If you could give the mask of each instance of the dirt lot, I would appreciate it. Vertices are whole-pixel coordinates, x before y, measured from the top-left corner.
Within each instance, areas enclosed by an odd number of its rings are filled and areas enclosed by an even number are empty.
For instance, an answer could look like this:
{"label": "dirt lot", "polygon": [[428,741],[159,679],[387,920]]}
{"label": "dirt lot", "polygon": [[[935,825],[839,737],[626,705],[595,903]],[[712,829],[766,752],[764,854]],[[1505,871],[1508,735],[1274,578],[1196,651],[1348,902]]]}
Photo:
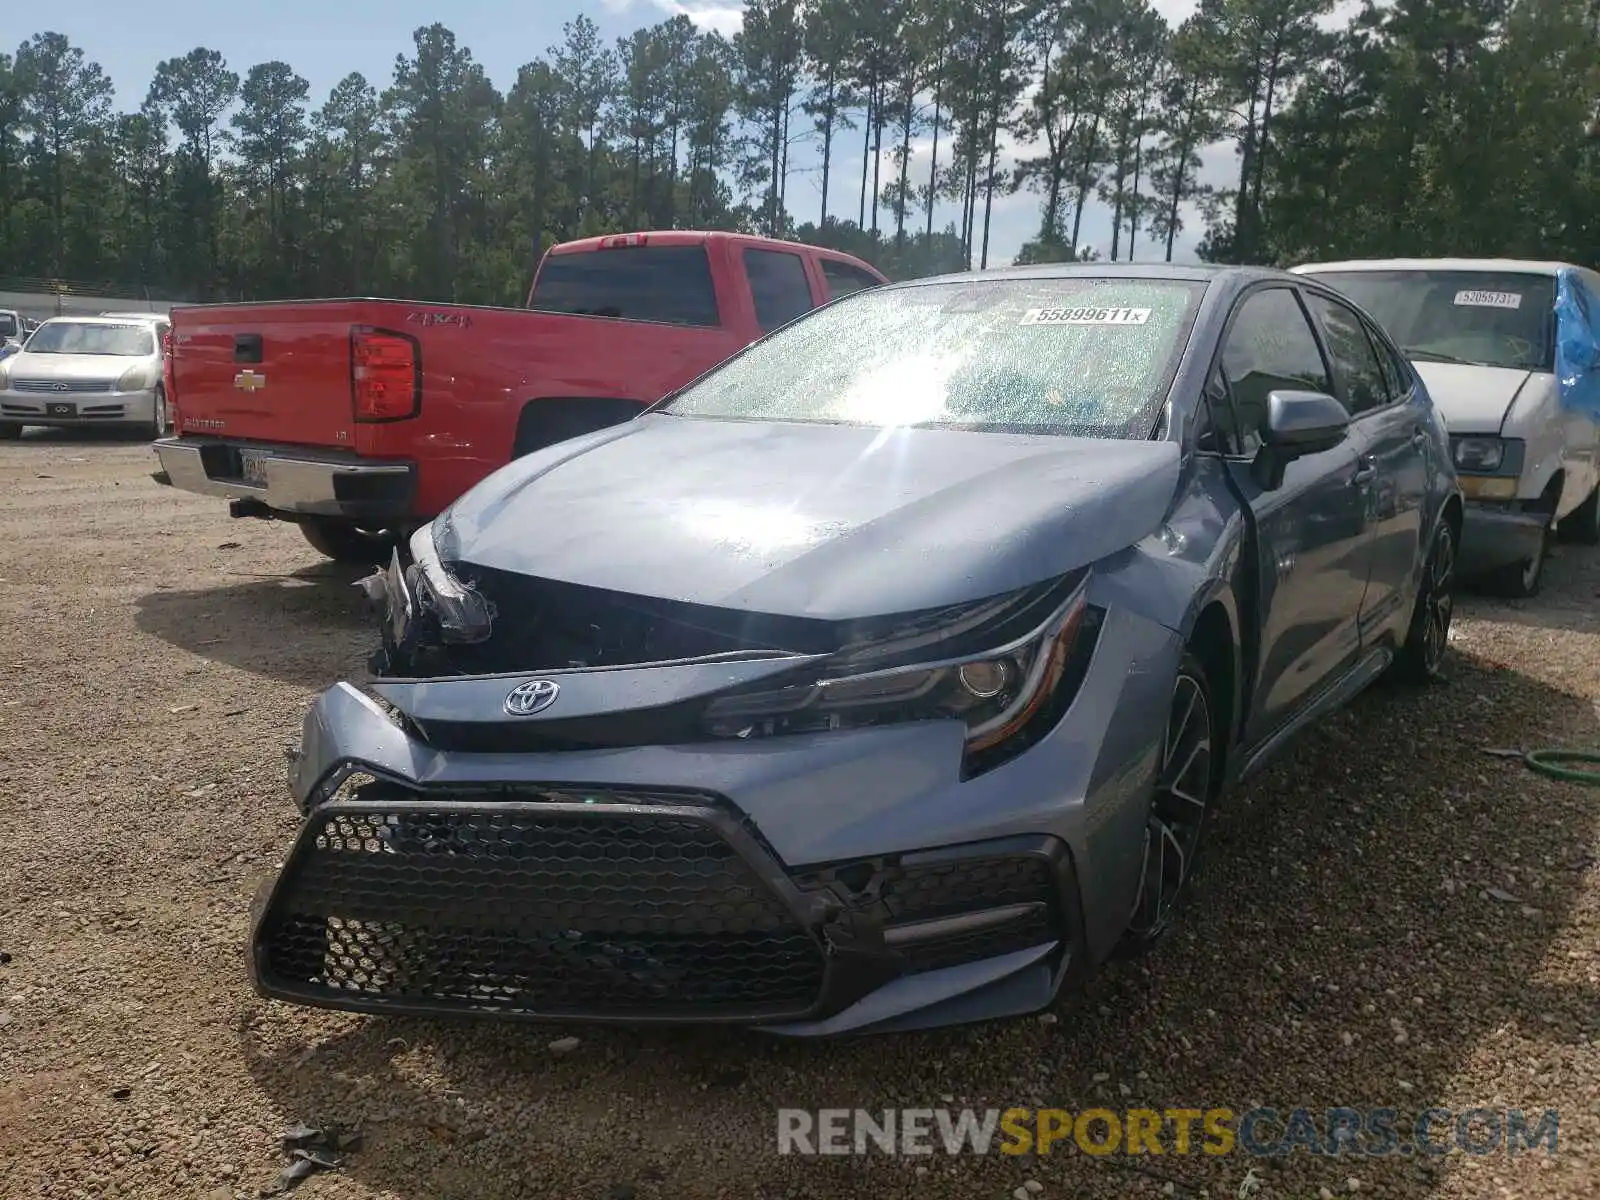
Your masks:
{"label": "dirt lot", "polygon": [[[291,528],[228,520],[222,504],[156,487],[144,445],[38,434],[0,448],[0,832],[0,1100],[0,1195],[14,1196],[254,1197],[280,1170],[279,1133],[297,1121],[362,1123],[367,1138],[342,1171],[313,1177],[297,1193],[313,1197],[1004,1197],[1034,1179],[1042,1196],[1286,1196],[1595,1197],[1600,1184],[1600,792],[1545,781],[1482,747],[1600,743],[1600,552],[1564,552],[1536,604],[1464,603],[1447,685],[1424,694],[1379,690],[1309,736],[1240,799],[1212,842],[1212,865],[1185,927],[1144,965],[1115,967],[1046,1019],[889,1040],[798,1045],[733,1034],[584,1033],[576,1051],[552,1054],[560,1030],[383,1020],[299,1010],[255,998],[242,971],[247,904],[296,829],[281,757],[313,692],[360,667],[370,641],[349,574],[321,563]],[[776,1107],[1050,1106],[1246,1107],[1390,1106],[1407,1115],[1431,1106],[1559,1109],[1559,1152],[1355,1160],[1295,1154],[1285,1165],[1235,1156],[803,1159],[775,1154]]]}

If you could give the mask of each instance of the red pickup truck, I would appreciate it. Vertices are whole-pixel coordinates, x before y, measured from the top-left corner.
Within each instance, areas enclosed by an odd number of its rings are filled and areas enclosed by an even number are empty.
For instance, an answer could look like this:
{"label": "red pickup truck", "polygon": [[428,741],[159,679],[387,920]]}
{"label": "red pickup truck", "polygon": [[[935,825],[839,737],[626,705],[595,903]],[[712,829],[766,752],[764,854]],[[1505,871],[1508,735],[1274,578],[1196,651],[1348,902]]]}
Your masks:
{"label": "red pickup truck", "polygon": [[630,418],[764,334],[829,299],[887,282],[874,268],[850,256],[813,246],[718,232],[671,231],[606,236],[556,245],[542,259],[523,309],[372,299],[315,300],[173,308],[165,387],[175,434],[153,443],[161,464],[156,480],[185,490],[228,498],[233,516],[293,520],[316,550],[340,561],[377,562],[396,538],[435,516],[471,486],[517,456]]}

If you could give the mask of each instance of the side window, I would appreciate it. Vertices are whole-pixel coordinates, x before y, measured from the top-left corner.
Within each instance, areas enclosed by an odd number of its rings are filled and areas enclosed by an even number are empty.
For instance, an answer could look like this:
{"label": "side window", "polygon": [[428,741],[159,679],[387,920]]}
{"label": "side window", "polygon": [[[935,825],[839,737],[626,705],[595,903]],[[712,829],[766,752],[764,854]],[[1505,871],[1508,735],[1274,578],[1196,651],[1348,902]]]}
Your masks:
{"label": "side window", "polygon": [[819,260],[832,299],[849,295],[855,292],[881,286],[880,281],[861,269],[839,261],[824,257]]}
{"label": "side window", "polygon": [[1309,295],[1308,300],[1323,329],[1334,365],[1343,385],[1345,402],[1353,417],[1387,406],[1391,396],[1377,354],[1358,315],[1346,305],[1318,295]]}
{"label": "side window", "polygon": [[1269,394],[1275,390],[1310,390],[1332,393],[1332,387],[1318,342],[1293,289],[1271,288],[1249,294],[1236,311],[1223,351],[1222,365],[1234,402],[1242,453],[1252,456],[1260,446],[1260,432],[1267,418]]}
{"label": "side window", "polygon": [[1368,324],[1366,329],[1373,346],[1378,353],[1379,361],[1389,385],[1392,398],[1397,402],[1404,400],[1411,394],[1414,385],[1413,374],[1409,362]]}
{"label": "side window", "polygon": [[809,311],[813,306],[809,285],[802,258],[796,254],[778,251],[747,249],[742,256],[754,300],[758,324],[763,331],[770,331]]}

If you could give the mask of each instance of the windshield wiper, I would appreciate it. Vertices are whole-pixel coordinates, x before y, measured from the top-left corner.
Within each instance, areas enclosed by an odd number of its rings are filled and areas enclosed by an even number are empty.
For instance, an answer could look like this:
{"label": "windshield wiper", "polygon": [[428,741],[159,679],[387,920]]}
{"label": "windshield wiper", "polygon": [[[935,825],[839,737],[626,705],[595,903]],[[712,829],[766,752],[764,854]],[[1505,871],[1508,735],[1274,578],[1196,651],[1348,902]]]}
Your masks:
{"label": "windshield wiper", "polygon": [[1459,357],[1432,350],[1402,345],[1401,349],[1408,357],[1419,358],[1430,361],[1463,365],[1472,365],[1477,366],[1490,365],[1479,361]]}

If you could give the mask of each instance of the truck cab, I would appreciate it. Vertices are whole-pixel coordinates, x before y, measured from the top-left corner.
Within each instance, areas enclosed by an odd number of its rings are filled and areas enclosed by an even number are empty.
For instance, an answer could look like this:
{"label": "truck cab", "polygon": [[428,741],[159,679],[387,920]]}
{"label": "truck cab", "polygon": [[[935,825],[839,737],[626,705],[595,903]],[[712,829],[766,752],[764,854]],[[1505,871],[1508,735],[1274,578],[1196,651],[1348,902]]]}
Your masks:
{"label": "truck cab", "polygon": [[318,551],[337,560],[374,563],[387,557],[387,549],[512,458],[631,418],[762,336],[831,299],[888,281],[866,263],[825,248],[732,233],[667,231],[603,236],[557,245],[545,254],[522,309],[363,298],[174,307],[165,386],[176,435],[156,441],[160,483],[229,500],[232,515],[293,521]]}

